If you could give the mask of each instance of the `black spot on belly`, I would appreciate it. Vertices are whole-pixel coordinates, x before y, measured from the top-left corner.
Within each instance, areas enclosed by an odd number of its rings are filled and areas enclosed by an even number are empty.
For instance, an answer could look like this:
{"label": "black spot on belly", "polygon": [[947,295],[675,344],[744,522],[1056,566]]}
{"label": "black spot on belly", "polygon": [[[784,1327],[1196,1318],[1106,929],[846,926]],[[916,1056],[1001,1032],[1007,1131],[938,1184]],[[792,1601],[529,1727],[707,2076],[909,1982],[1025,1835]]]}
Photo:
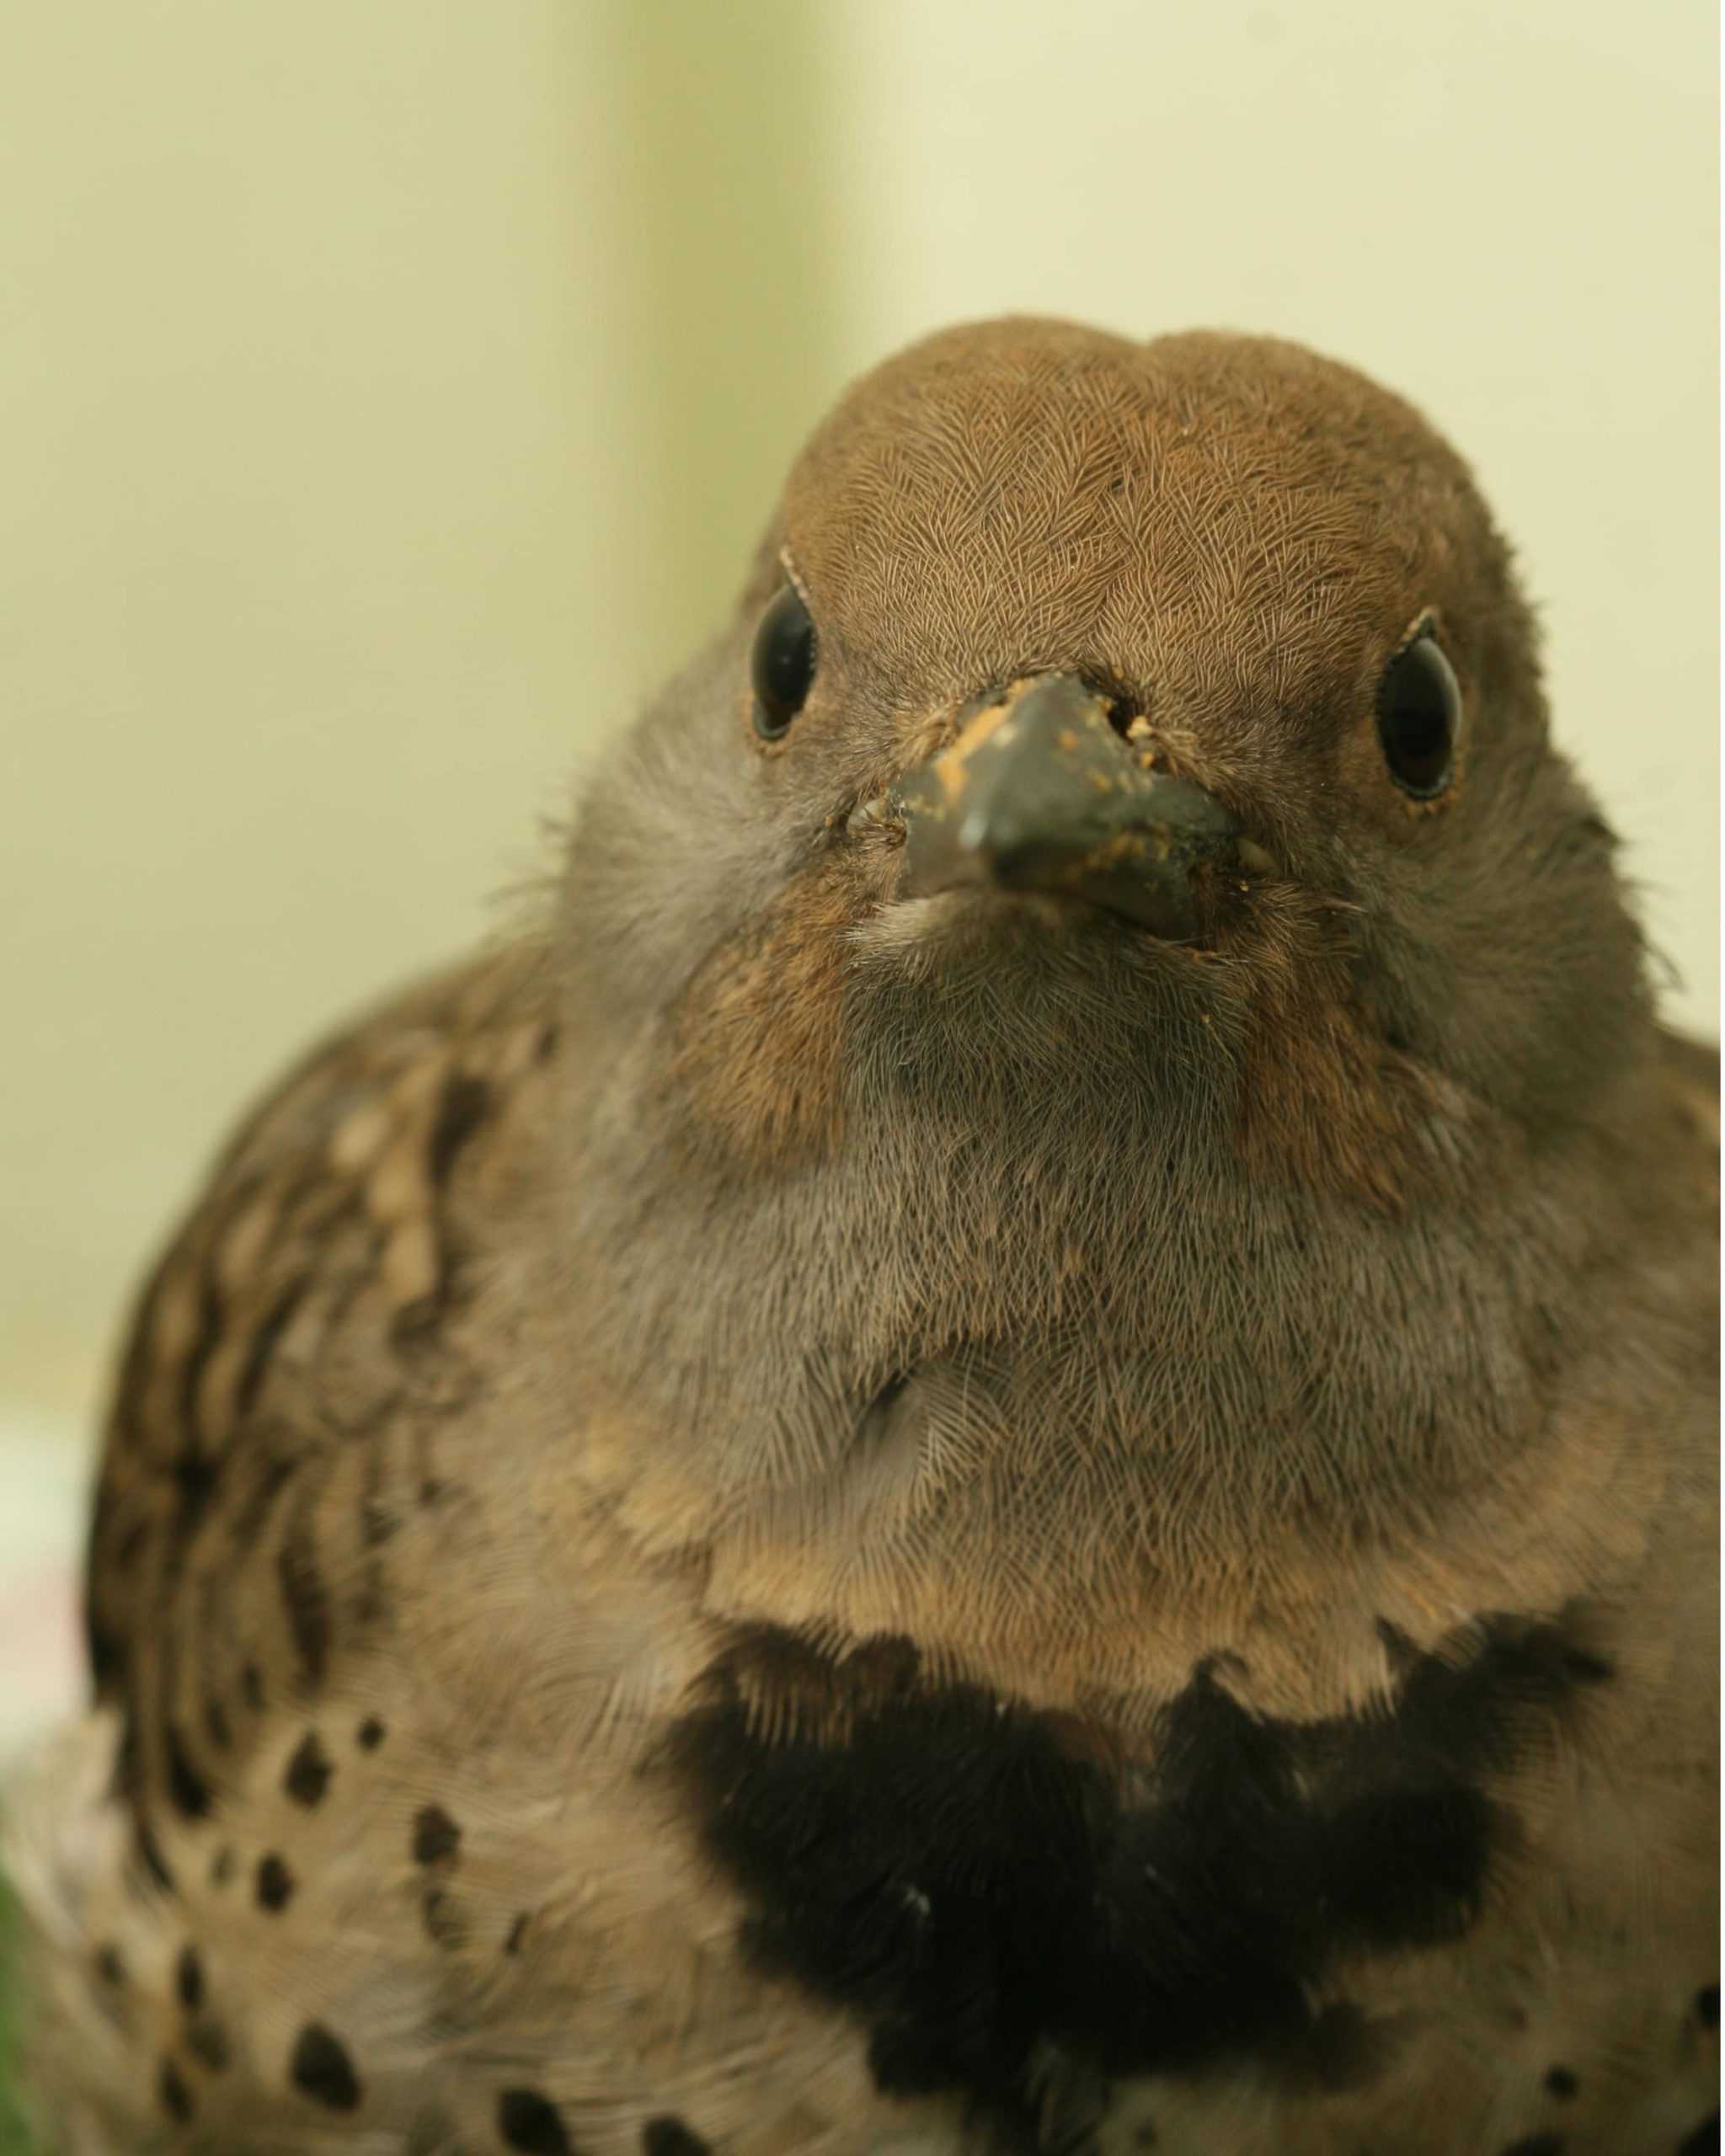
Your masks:
{"label": "black spot on belly", "polygon": [[382,1743],[385,1734],[385,1726],[380,1719],[374,1716],[366,1717],[358,1726],[355,1738],[360,1748],[368,1751],[375,1750]]}
{"label": "black spot on belly", "polygon": [[95,1957],[95,1965],[98,1974],[104,1983],[116,1988],[125,1984],[126,1973],[123,1959],[118,1949],[111,1944],[104,1944],[99,1950]]}
{"label": "black spot on belly", "polygon": [[1572,2070],[1560,2065],[1552,2067],[1545,2077],[1545,2088],[1555,2098],[1566,2100],[1573,2099],[1578,2095],[1579,2081]]}
{"label": "black spot on belly", "polygon": [[746,1940],[758,1962],[865,2020],[878,2085],[894,2092],[954,2090],[1024,2120],[1031,2057],[1044,2047],[1104,2076],[1194,2069],[1249,2050],[1277,2071],[1334,2087],[1370,2073],[1381,2056],[1383,2031],[1345,2001],[1313,2009],[1338,1961],[1370,1949],[1416,1950],[1460,1935],[1477,1916],[1493,1855],[1511,1826],[1482,1784],[1562,1727],[1580,1690],[1610,1674],[1567,1621],[1498,1618],[1421,1654],[1392,1634],[1396,1684],[1381,1710],[1301,1726],[1252,1715],[1202,1668],[1135,1754],[1078,1718],[1040,1713],[964,1684],[921,1685],[915,1652],[904,1642],[873,1641],[837,1660],[764,1627],[740,1633],[671,1736],[666,1755],[711,1855],[749,1901]]}
{"label": "black spot on belly", "polygon": [[309,1809],[321,1801],[333,1772],[333,1765],[316,1732],[312,1730],[304,1736],[291,1757],[284,1778],[284,1790],[294,1801]]}
{"label": "black spot on belly", "polygon": [[181,2006],[188,2012],[195,2012],[202,2004],[205,1988],[202,1965],[195,1948],[189,1944],[182,1948],[176,1964],[176,1993]]}
{"label": "black spot on belly", "polygon": [[297,2040],[289,2067],[292,2084],[318,2103],[334,2111],[350,2111],[359,2107],[362,2089],[346,2048],[324,2025],[315,2023],[306,2025]]}
{"label": "black spot on belly", "polygon": [[193,2101],[185,2081],[172,2060],[164,2060],[161,2064],[158,2084],[158,2093],[163,2111],[176,2122],[184,2123],[192,2118]]}
{"label": "black spot on belly", "polygon": [[570,2156],[572,2145],[554,2106],[538,2092],[526,2088],[505,2090],[499,2098],[497,2116],[499,2132],[506,2146],[530,2156]]}
{"label": "black spot on belly", "polygon": [[1717,1983],[1703,1987],[1697,1993],[1696,1999],[1696,2013],[1702,2026],[1708,2029],[1717,2029],[1719,2023],[1720,1991]]}
{"label": "black spot on belly", "polygon": [[413,1856],[419,1865],[429,1865],[455,1856],[462,1837],[460,1825],[440,1806],[433,1804],[423,1807],[415,1817],[412,1840]]}
{"label": "black spot on belly", "polygon": [[1687,2136],[1676,2152],[1676,2156],[1720,2156],[1720,2117],[1717,2111]]}
{"label": "black spot on belly", "polygon": [[648,2121],[641,2132],[643,2156],[710,2156],[709,2144],[704,2138],[692,2130],[682,2119],[673,2115],[661,2115]]}
{"label": "black spot on belly", "polygon": [[1503,2148],[1502,2156],[1562,2156],[1565,2145],[1562,2136],[1548,2132],[1541,2132],[1521,2137]]}
{"label": "black spot on belly", "polygon": [[287,1905],[295,1890],[295,1881],[290,1868],[279,1854],[272,1853],[264,1856],[258,1864],[255,1883],[256,1898],[259,1906],[270,1912],[279,1912]]}

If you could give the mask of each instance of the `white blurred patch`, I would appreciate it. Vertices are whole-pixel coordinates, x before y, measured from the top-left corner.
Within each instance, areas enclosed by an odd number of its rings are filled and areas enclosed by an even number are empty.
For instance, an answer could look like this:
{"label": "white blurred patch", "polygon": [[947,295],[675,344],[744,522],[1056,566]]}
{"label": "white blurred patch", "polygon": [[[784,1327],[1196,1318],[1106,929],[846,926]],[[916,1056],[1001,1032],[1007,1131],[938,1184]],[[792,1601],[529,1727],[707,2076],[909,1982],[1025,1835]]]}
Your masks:
{"label": "white blurred patch", "polygon": [[80,1417],[0,1406],[0,1769],[16,1762],[24,1749],[50,1725],[82,1705],[86,1689],[80,1604],[83,1555],[94,1447]]}

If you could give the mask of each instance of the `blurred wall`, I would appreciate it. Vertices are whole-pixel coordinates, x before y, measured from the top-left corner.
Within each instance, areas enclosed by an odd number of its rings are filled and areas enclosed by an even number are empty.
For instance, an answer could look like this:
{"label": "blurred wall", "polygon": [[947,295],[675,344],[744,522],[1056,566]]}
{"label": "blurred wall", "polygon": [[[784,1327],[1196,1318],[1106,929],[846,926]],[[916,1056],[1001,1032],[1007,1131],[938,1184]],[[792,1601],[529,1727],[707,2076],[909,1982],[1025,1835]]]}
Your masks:
{"label": "blurred wall", "polygon": [[726,603],[791,448],[846,374],[937,322],[1008,307],[1071,312],[1140,334],[1201,323],[1287,333],[1367,366],[1422,403],[1474,462],[1543,604],[1560,730],[1626,833],[1680,1018],[1717,1025],[1717,29],[1705,0],[1454,0],[1439,13],[1341,0],[0,0],[0,1398],[83,1402],[123,1291],[238,1103],[333,1014],[483,930],[489,895],[543,868],[539,830],[588,757]]}

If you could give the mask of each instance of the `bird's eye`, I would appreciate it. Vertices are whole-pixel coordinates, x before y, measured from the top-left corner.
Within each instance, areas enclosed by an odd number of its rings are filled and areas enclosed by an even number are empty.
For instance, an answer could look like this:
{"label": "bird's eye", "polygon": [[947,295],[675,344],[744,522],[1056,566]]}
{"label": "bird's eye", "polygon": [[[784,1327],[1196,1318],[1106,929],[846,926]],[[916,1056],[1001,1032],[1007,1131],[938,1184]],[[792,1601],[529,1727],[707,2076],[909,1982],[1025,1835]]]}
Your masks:
{"label": "bird's eye", "polygon": [[776,740],[786,733],[809,694],[816,664],[815,634],[809,612],[796,589],[787,581],[767,606],[755,632],[751,657],[755,728],[763,739]]}
{"label": "bird's eye", "polygon": [[1376,696],[1377,731],[1390,773],[1397,786],[1416,799],[1429,800],[1444,792],[1450,780],[1461,710],[1461,691],[1455,673],[1429,625],[1423,625],[1387,666]]}

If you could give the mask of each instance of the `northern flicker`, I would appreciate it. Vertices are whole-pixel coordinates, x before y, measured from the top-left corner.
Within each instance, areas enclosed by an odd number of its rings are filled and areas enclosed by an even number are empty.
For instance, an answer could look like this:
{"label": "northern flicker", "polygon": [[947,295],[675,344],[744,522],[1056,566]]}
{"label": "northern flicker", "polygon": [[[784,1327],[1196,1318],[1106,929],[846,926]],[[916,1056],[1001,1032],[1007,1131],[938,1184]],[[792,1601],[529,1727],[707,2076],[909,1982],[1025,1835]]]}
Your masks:
{"label": "northern flicker", "polygon": [[1668,2156],[1717,2148],[1717,1057],[1659,1031],[1608,826],[1550,740],[1529,613],[1466,469],[1410,408],[1346,368],[1276,341],[1197,334],[1149,343],[1016,319],[937,335],[853,387],[798,461],[731,622],[621,741],[582,800],[561,873],[530,931],[355,1025],[302,1065],[242,1129],[145,1292],[118,1386],[94,1513],[88,1597],[95,1702],[16,1799],[8,1858],[29,1912],[34,2082],[50,2151],[777,2156],[1028,2149],[1078,2156]]}

